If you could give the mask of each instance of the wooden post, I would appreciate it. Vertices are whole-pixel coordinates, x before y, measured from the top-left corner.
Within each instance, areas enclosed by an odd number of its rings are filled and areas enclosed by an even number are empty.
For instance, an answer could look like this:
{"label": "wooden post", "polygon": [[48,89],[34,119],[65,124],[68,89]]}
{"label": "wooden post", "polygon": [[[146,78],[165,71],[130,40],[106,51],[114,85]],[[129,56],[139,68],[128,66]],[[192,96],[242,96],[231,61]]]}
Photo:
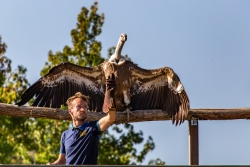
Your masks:
{"label": "wooden post", "polygon": [[189,156],[189,165],[199,165],[199,143],[198,136],[199,138],[198,133],[198,119],[192,119],[188,121],[189,123],[189,131],[188,140],[189,144],[188,142]]}

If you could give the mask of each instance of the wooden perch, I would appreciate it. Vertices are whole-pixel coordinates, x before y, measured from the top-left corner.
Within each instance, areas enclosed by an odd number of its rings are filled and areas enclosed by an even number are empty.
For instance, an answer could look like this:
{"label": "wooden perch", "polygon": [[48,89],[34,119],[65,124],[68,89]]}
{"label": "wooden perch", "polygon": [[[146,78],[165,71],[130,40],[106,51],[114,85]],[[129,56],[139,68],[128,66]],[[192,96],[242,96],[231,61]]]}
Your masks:
{"label": "wooden perch", "polygon": [[233,108],[231,109],[191,109],[189,112],[189,118],[193,117],[194,118],[201,120],[224,120],[241,119],[250,119],[250,108]]}
{"label": "wooden perch", "polygon": [[[0,103],[0,114],[10,116],[24,117],[37,118],[58,119],[56,120],[71,120],[71,117],[67,110],[58,109],[52,108],[39,107],[23,106],[18,107],[17,105],[12,105],[8,104]],[[134,122],[153,121],[160,120],[170,120],[170,119],[166,112],[164,112],[160,110],[140,111],[138,110],[128,114],[125,112],[117,112],[117,117],[115,123],[117,124],[121,123]],[[105,114],[101,112],[89,112],[88,114],[87,121],[89,121],[98,120],[106,115],[107,114]]]}
{"label": "wooden perch", "polygon": [[[37,118],[42,118],[62,120],[71,120],[71,116],[69,114],[67,110],[58,109],[41,107],[37,107],[23,106],[19,107],[16,105],[12,105],[8,104],[0,103],[0,114],[10,116],[24,117]],[[193,119],[191,118],[202,120],[220,120],[243,119],[250,119],[250,108],[237,108],[233,109],[190,109],[188,119]],[[122,123],[133,122],[155,121],[166,120],[170,120],[170,119],[166,112],[159,110],[136,110],[131,113],[127,114],[126,112],[117,112],[116,124]],[[97,120],[101,118],[107,114],[94,112],[89,112],[88,114],[87,121]]]}

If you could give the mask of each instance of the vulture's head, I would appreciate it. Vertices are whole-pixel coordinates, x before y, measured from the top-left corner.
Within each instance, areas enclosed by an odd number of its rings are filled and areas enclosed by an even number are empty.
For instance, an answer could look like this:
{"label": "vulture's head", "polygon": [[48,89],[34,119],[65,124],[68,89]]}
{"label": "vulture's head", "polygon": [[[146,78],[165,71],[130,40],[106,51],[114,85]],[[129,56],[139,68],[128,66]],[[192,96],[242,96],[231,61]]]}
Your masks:
{"label": "vulture's head", "polygon": [[122,34],[121,33],[120,38],[119,40],[123,42],[125,42],[127,39],[127,35],[126,34]]}

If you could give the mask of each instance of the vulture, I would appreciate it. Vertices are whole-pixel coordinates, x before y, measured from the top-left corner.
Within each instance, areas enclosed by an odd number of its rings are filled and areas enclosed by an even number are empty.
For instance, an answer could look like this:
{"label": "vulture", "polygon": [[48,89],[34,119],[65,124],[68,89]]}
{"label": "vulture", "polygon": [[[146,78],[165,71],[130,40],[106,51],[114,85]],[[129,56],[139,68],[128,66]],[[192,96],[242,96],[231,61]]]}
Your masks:
{"label": "vulture", "polygon": [[23,105],[28,102],[31,98],[35,98],[32,106],[59,108],[63,105],[66,105],[66,100],[77,92],[79,92],[90,97],[89,108],[90,111],[101,112],[104,102],[106,87],[106,80],[112,73],[114,76],[116,87],[114,95],[114,101],[116,110],[121,112],[128,111],[158,109],[166,111],[172,120],[173,124],[182,124],[187,117],[190,106],[189,99],[179,78],[175,72],[171,68],[167,67],[152,69],[145,69],[141,68],[136,64],[131,61],[126,60],[121,54],[122,49],[127,38],[127,34],[121,34],[114,54],[110,58],[99,65],[92,67],[83,67],[67,62],[62,63],[52,68],[46,75],[42,77],[33,84],[22,94],[21,99],[17,104],[19,106]]}

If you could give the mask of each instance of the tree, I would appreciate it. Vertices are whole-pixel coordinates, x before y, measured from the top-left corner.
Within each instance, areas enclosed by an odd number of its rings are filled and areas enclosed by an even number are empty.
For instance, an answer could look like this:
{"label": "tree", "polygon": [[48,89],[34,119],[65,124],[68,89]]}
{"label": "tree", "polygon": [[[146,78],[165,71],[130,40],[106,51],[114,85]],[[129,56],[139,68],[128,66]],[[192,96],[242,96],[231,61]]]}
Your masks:
{"label": "tree", "polygon": [[[68,127],[69,123],[68,121],[58,121],[42,119],[28,119],[17,124],[6,123],[4,124],[12,129],[19,129],[15,126],[19,124],[23,127],[20,131],[13,133],[16,135],[4,140],[12,139],[14,141],[10,144],[9,153],[3,156],[11,158],[3,162],[6,163],[33,163],[44,164],[54,160],[58,157],[61,133]],[[55,53],[49,50],[48,57],[48,62],[46,62],[44,67],[41,72],[42,77],[53,67],[62,62],[69,62],[83,66],[94,66],[103,62],[105,60],[101,56],[101,42],[96,40],[96,36],[100,35],[102,26],[104,22],[104,14],[99,15],[97,12],[98,8],[98,4],[96,1],[89,9],[83,7],[77,19],[76,28],[71,31],[73,46],[65,46],[62,52],[59,51]],[[154,149],[155,145],[152,138],[150,135],[144,144],[143,149],[138,153],[134,146],[137,144],[143,144],[143,132],[135,132],[133,126],[129,124],[124,124],[124,128],[122,129],[115,125],[112,126],[113,132],[105,131],[101,137],[100,142],[100,152],[98,162],[100,164],[120,164],[122,165],[142,163],[146,154]],[[22,131],[25,137],[21,136],[18,138],[18,142],[23,144],[18,145],[17,143],[16,134],[20,135]],[[114,51],[114,47],[112,47],[107,51],[110,56]],[[13,158],[7,155],[14,154],[16,149],[18,151]],[[151,164],[155,164],[156,160],[152,160]],[[6,134],[11,134],[5,128]],[[4,147],[2,143],[0,145],[0,149]],[[117,137],[112,133],[116,133],[119,137]],[[19,94],[16,97],[17,100],[19,98]],[[6,95],[2,98],[6,99]],[[28,131],[30,135],[26,135]],[[10,103],[14,101],[13,98]],[[15,150],[11,151],[14,147]],[[29,145],[26,143],[32,143]],[[6,81],[6,76],[4,80]]]}
{"label": "tree", "polygon": [[[18,163],[23,162],[23,157],[27,156],[28,150],[36,149],[32,143],[33,140],[30,138],[28,132],[32,133],[30,124],[33,124],[33,120],[25,118],[9,117],[0,115],[0,120],[0,141],[1,139],[0,146],[0,163]],[[0,103],[12,103],[19,99],[24,90],[26,90],[29,85],[25,74],[27,70],[22,66],[18,66],[17,71],[12,71],[11,66],[11,60],[4,55],[7,49],[7,45],[3,42],[0,36]]]}
{"label": "tree", "polygon": [[8,74],[11,70],[11,60],[4,56],[5,51],[6,53],[7,46],[3,41],[2,43],[2,39],[0,35],[0,86],[2,87],[4,84],[6,78],[7,72]]}
{"label": "tree", "polygon": [[[55,121],[44,119],[40,119],[13,117],[4,116],[0,115],[0,141],[0,162],[3,163],[21,164],[28,163],[28,164],[37,162],[38,163],[45,163],[52,160],[56,159],[58,155],[59,142],[61,133],[63,129],[67,128],[68,124],[66,124],[62,120],[62,125],[56,126]],[[11,64],[11,60],[4,55],[7,49],[7,45],[1,41],[0,37],[0,103],[5,103],[12,104],[16,102],[20,99],[21,94],[26,90],[29,84],[26,78],[26,69],[22,66],[18,66],[17,71],[12,71]]]}
{"label": "tree", "polygon": [[97,14],[98,7],[98,3],[96,2],[90,7],[90,11],[85,7],[83,7],[79,15],[78,15],[76,28],[71,31],[71,35],[72,39],[73,47],[67,46],[64,47],[62,52],[56,52],[55,54],[51,51],[49,51],[48,58],[48,62],[45,63],[45,67],[42,69],[41,74],[42,76],[46,74],[53,66],[57,65],[62,62],[70,62],[82,66],[95,66],[103,62],[105,60],[101,56],[101,42],[96,40],[95,37],[101,34],[101,28],[104,22],[104,14]]}
{"label": "tree", "polygon": [[112,129],[120,136],[116,138],[114,135],[109,133],[109,131],[105,131],[100,141],[99,162],[99,164],[105,165],[128,165],[133,164],[142,163],[144,159],[146,154],[150,151],[154,149],[155,145],[153,142],[152,136],[148,138],[146,144],[144,144],[144,147],[142,151],[138,154],[136,148],[135,150],[134,145],[143,143],[143,135],[142,131],[136,132],[134,132],[134,127],[130,124],[124,124],[124,129],[128,132],[122,133],[124,130],[120,129],[119,127],[115,125]]}
{"label": "tree", "polygon": [[[62,52],[58,52],[54,53],[51,51],[49,51],[48,58],[48,62],[45,63],[45,66],[41,72],[42,76],[46,74],[50,68],[57,65],[62,62],[70,62],[78,65],[85,66],[95,66],[103,62],[105,60],[101,56],[101,42],[96,40],[96,37],[102,33],[101,29],[104,22],[104,14],[99,15],[97,12],[98,8],[98,4],[96,1],[90,8],[90,12],[87,8],[83,7],[77,19],[78,21],[76,25],[76,28],[71,31],[71,34],[73,45],[72,47],[68,46],[64,47]],[[145,157],[148,152],[153,150],[155,146],[152,137],[149,137],[144,145],[143,149],[139,154],[134,147],[137,144],[142,144],[143,140],[143,132],[134,132],[133,126],[129,124],[124,125],[125,132],[116,125],[113,126],[113,131],[120,135],[118,139],[107,130],[101,137],[100,142],[100,148],[98,162],[100,164],[116,164],[125,165],[129,164],[142,163]],[[115,47],[108,48],[108,58],[114,53]],[[126,55],[124,56],[128,59],[131,59]]]}

